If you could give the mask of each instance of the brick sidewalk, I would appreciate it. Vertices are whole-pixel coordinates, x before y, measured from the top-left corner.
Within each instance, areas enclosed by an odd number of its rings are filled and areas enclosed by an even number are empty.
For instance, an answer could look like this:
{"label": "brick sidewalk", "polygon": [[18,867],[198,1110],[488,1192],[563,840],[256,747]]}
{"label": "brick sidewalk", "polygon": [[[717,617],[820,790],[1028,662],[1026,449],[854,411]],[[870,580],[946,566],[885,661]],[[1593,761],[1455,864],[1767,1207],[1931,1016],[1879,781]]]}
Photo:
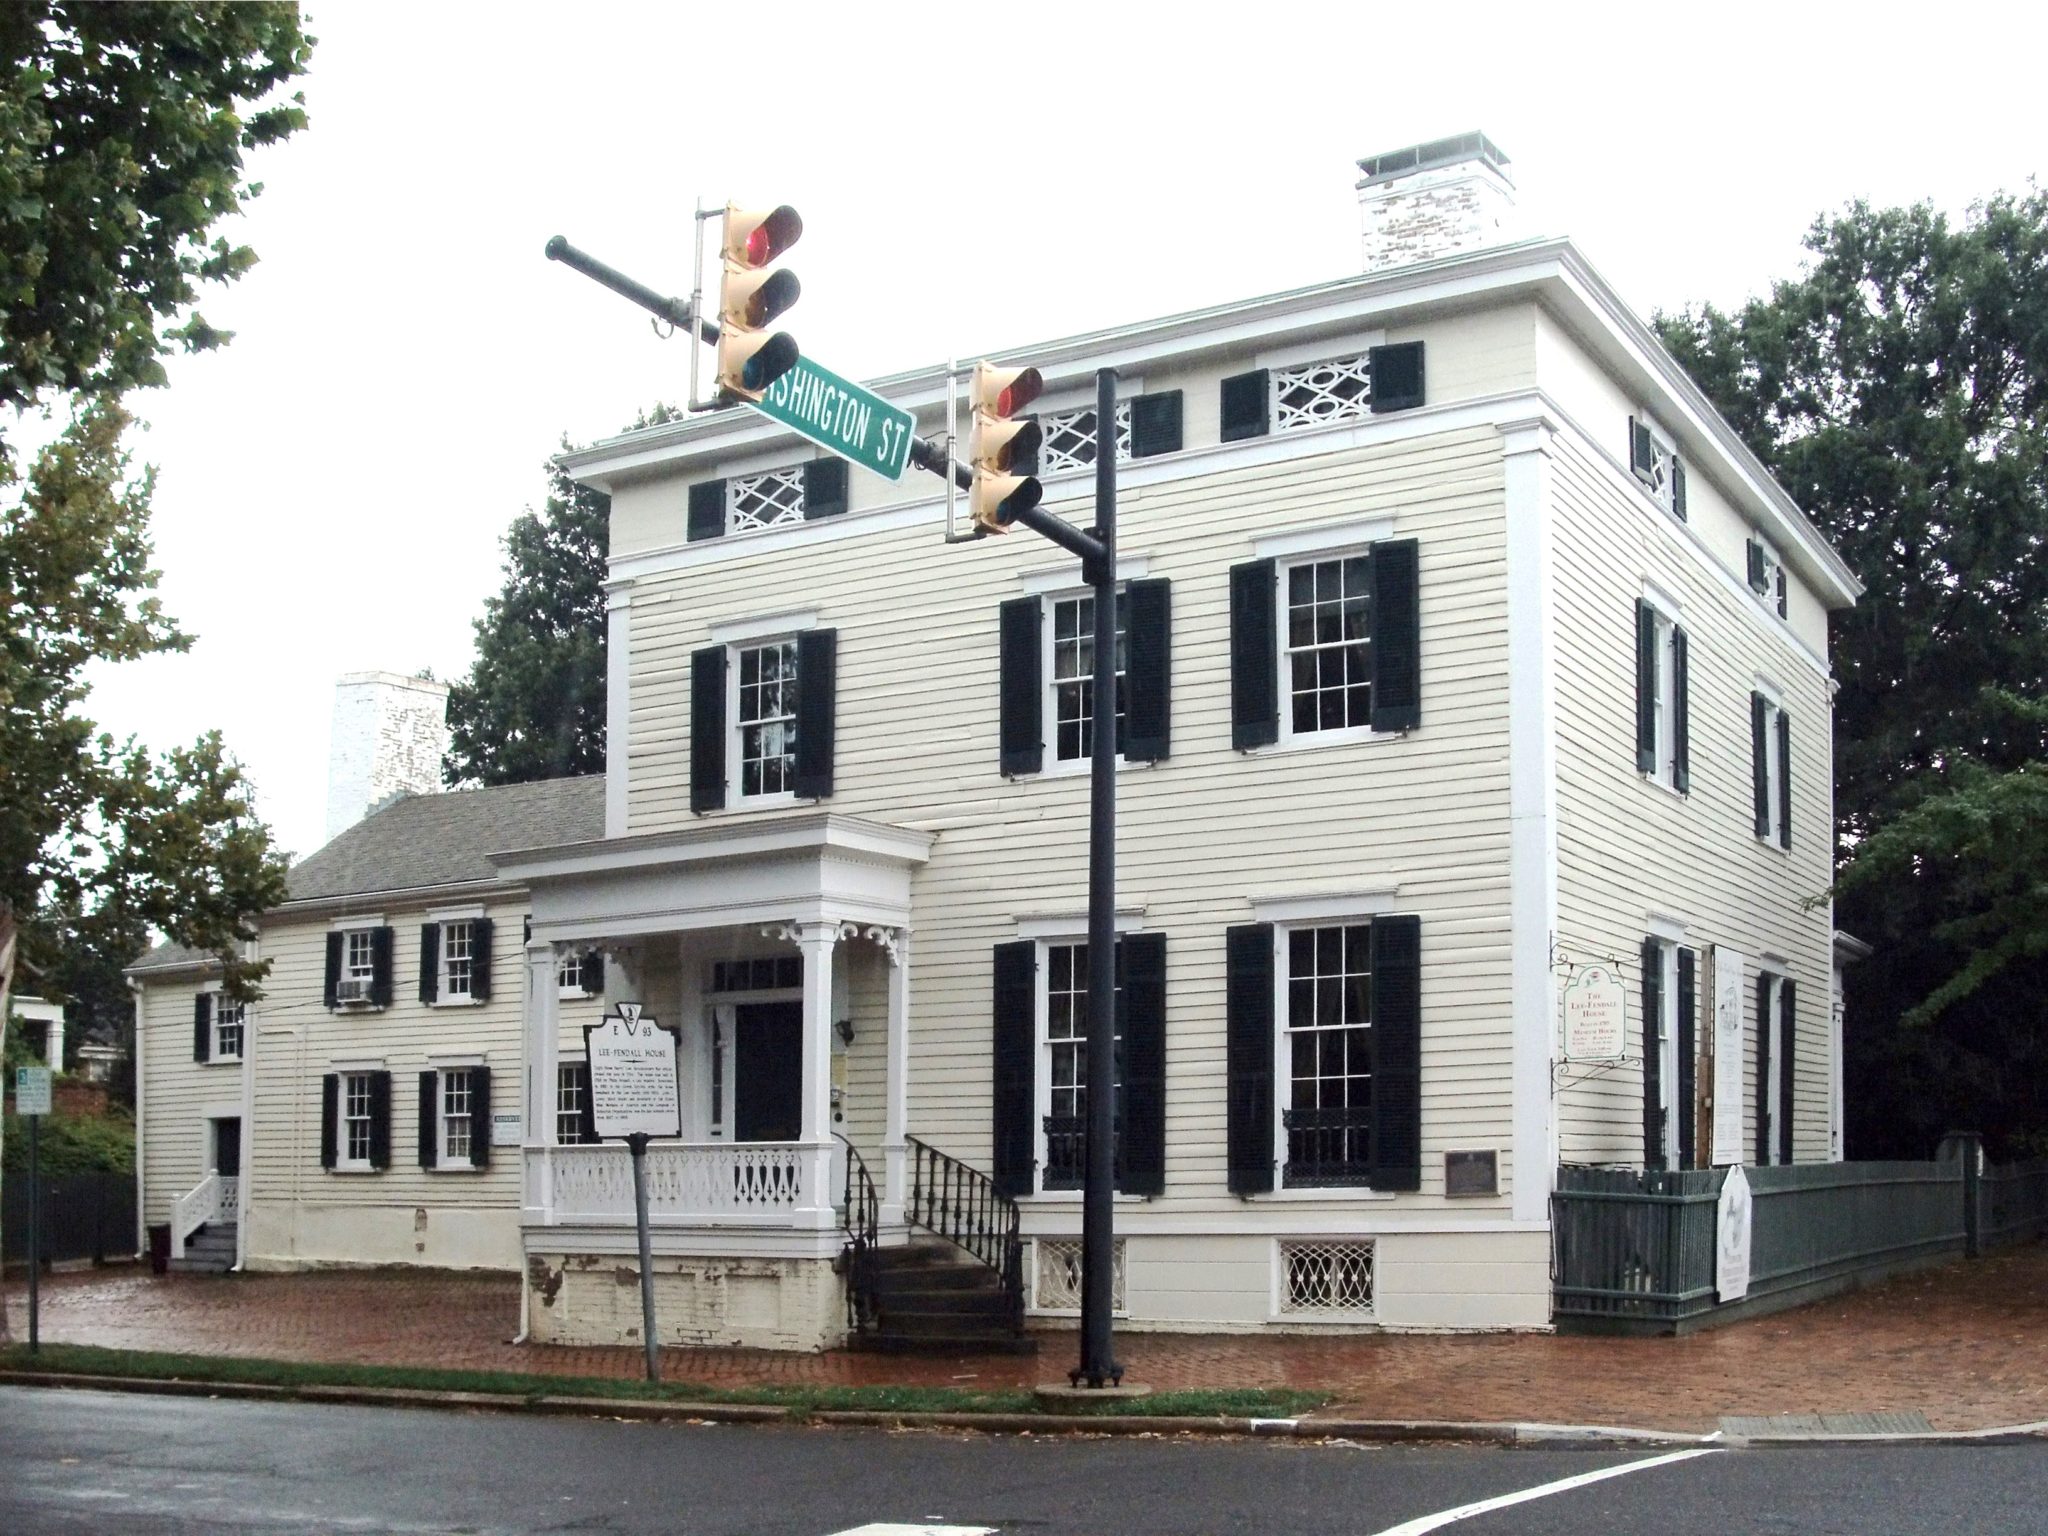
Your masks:
{"label": "brick sidewalk", "polygon": [[[1242,1336],[1120,1332],[1117,1348],[1132,1377],[1159,1388],[1293,1387],[1334,1393],[1330,1412],[1346,1417],[1609,1424],[1710,1431],[1721,1415],[1922,1410],[1937,1429],[1962,1430],[2048,1419],[2048,1243],[2022,1250],[1903,1277],[1868,1291],[1684,1339],[1604,1339],[1525,1335]],[[514,1276],[392,1271],[217,1277],[114,1270],[53,1277],[43,1288],[42,1337],[50,1342],[299,1360],[619,1377],[639,1374],[638,1349],[513,1345],[519,1298]],[[742,1350],[668,1350],[664,1366],[670,1379],[724,1385],[888,1383],[996,1388],[1060,1379],[1077,1348],[1071,1332],[1045,1335],[1040,1356],[931,1359],[852,1354],[788,1355]],[[18,1339],[25,1330],[25,1289],[9,1286],[10,1319]]]}

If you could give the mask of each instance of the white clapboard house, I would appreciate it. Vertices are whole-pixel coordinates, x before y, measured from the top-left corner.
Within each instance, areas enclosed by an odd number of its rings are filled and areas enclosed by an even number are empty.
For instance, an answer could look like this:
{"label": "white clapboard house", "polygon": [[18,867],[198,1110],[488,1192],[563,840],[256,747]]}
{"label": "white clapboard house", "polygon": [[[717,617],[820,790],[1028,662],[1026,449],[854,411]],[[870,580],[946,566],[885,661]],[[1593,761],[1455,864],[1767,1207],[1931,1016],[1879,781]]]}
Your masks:
{"label": "white clapboard house", "polygon": [[[1046,375],[1039,468],[1049,509],[1085,525],[1099,451],[1120,460],[1117,1311],[1128,1327],[1219,1329],[1546,1327],[1551,1191],[1560,1162],[1680,1166],[1838,1157],[1842,1111],[1834,937],[1825,905],[1832,835],[1828,616],[1856,600],[1857,581],[1631,310],[1567,240],[1520,238],[1505,158],[1478,134],[1363,160],[1364,270],[1331,283],[1014,351]],[[609,760],[592,825],[529,838],[530,817],[487,828],[499,998],[523,1000],[519,1041],[490,1047],[502,1133],[487,1177],[361,1166],[356,1127],[399,1146],[415,1114],[396,1088],[380,1134],[375,1084],[436,1065],[375,1031],[452,1020],[445,1007],[316,997],[318,933],[383,922],[405,973],[413,922],[457,921],[451,893],[405,902],[373,873],[333,911],[309,894],[257,1026],[256,1113],[299,1117],[260,1179],[276,1178],[312,1257],[310,1203],[377,1190],[432,1233],[450,1187],[520,1203],[489,1259],[519,1264],[532,1339],[623,1343],[639,1329],[629,1158],[563,1112],[581,1061],[562,967],[601,954],[607,991],[679,1030],[684,1129],[648,1151],[659,1328],[665,1339],[818,1348],[853,1331],[955,1339],[1078,1310],[1090,604],[1075,561],[1030,533],[949,544],[940,481],[854,472],[753,412],[737,408],[643,429],[568,455],[569,472],[610,495]],[[1620,1039],[1564,1038],[1561,996],[1596,971],[1625,986]],[[937,433],[947,386],[935,367],[873,384]],[[361,1257],[410,1258],[405,1219],[360,1228]],[[1093,374],[1111,364],[1123,380],[1115,421],[1095,420]],[[335,1139],[320,1125],[340,1078]]]}

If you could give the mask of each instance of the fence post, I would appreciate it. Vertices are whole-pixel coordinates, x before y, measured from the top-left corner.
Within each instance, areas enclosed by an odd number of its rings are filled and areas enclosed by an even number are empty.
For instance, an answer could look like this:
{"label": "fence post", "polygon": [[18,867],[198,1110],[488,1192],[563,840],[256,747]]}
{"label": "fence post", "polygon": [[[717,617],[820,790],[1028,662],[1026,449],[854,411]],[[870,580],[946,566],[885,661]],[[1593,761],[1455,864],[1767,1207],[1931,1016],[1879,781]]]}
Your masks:
{"label": "fence post", "polygon": [[1944,1136],[1937,1150],[1937,1160],[1943,1162],[1960,1161],[1965,1243],[1965,1257],[1974,1259],[1981,1256],[1982,1242],[1980,1193],[1983,1158],[1982,1135],[1974,1132],[1952,1131]]}

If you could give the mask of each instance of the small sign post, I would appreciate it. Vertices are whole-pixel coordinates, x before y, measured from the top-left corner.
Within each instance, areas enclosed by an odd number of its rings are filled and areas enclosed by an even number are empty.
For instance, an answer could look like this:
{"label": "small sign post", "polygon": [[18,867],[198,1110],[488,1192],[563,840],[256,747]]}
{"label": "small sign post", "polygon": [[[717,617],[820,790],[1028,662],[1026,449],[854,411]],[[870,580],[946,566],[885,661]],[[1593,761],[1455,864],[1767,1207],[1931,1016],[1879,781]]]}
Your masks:
{"label": "small sign post", "polygon": [[643,1160],[650,1135],[673,1137],[681,1135],[676,1035],[643,1012],[639,1002],[622,1002],[597,1025],[584,1029],[593,1125],[599,1138],[625,1139],[631,1156],[640,1272],[646,1376],[651,1383],[661,1381],[654,1305],[649,1208]]}
{"label": "small sign post", "polygon": [[17,1069],[16,1088],[16,1113],[28,1119],[29,1157],[29,1212],[28,1231],[29,1295],[29,1349],[31,1354],[39,1353],[39,1300],[41,1195],[39,1179],[39,1128],[41,1119],[52,1111],[52,1073],[49,1067],[22,1066]]}

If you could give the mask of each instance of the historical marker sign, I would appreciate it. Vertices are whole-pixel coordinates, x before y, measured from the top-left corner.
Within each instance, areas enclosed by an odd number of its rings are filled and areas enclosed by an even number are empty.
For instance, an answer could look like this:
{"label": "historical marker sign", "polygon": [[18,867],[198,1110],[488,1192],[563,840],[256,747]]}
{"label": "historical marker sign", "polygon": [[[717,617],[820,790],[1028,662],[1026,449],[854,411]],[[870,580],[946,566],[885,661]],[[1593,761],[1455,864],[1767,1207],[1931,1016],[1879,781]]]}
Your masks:
{"label": "historical marker sign", "polygon": [[797,364],[771,383],[760,402],[747,402],[766,415],[843,458],[893,480],[900,480],[908,467],[915,424],[913,417],[875,394],[831,372],[807,357],[801,357]]}
{"label": "historical marker sign", "polygon": [[639,1003],[622,1003],[599,1024],[585,1029],[593,1121],[599,1138],[619,1138],[637,1135],[673,1137],[681,1134],[675,1034],[644,1013]]}
{"label": "historical marker sign", "polygon": [[1744,982],[1744,956],[1723,946],[1716,946],[1713,951],[1714,978],[1713,1045],[1714,1050],[1711,1161],[1717,1165],[1737,1164],[1743,1160],[1742,1109],[1743,1100]]}
{"label": "historical marker sign", "polygon": [[23,1116],[52,1114],[52,1070],[44,1066],[20,1066],[17,1070],[15,1090],[15,1112]]}
{"label": "historical marker sign", "polygon": [[1625,989],[1617,973],[1603,965],[1588,965],[1577,972],[1563,989],[1562,1000],[1564,1057],[1571,1062],[1610,1062],[1622,1059],[1625,1047]]}
{"label": "historical marker sign", "polygon": [[1724,1304],[1746,1296],[1751,1276],[1751,1242],[1753,1222],[1753,1201],[1744,1169],[1738,1164],[1729,1168],[1722,1187],[1717,1208],[1716,1245],[1716,1288],[1718,1300]]}

